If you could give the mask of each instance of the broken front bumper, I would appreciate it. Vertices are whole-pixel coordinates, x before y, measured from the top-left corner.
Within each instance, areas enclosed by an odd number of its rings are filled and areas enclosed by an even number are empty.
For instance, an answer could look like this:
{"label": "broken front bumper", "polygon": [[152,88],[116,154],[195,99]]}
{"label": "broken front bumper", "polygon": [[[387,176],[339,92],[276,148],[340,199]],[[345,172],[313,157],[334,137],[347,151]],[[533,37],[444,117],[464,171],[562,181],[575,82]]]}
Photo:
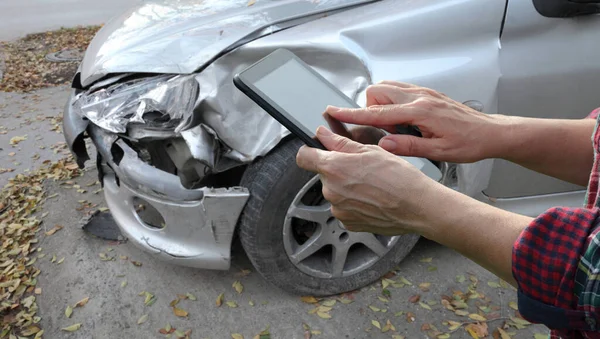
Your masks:
{"label": "broken front bumper", "polygon": [[[99,155],[97,164],[104,187],[104,193],[107,204],[122,233],[138,247],[164,260],[187,266],[209,269],[228,269],[230,265],[230,249],[237,220],[249,196],[248,190],[240,187],[226,188],[208,188],[186,189],[177,176],[159,169],[143,161],[134,150],[117,135],[106,131],[82,119],[72,112],[68,103],[63,118],[65,138],[78,163],[82,166],[87,157],[82,133],[86,131],[96,147]],[[164,225],[156,226],[147,223],[139,216],[137,208],[139,201],[154,208],[164,221]]]}

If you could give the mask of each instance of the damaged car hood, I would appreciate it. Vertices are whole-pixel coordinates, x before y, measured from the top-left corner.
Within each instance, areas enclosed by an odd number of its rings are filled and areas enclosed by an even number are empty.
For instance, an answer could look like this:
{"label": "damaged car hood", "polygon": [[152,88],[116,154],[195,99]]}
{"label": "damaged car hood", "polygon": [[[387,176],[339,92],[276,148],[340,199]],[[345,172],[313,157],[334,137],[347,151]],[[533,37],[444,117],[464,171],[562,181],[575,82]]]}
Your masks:
{"label": "damaged car hood", "polygon": [[146,3],[131,9],[107,23],[98,33],[89,46],[80,69],[81,84],[86,87],[106,75],[112,73],[191,73],[202,68],[223,54],[236,48],[244,43],[302,22],[304,18],[371,2],[375,0],[259,0],[255,2],[246,0],[165,0],[165,1]]}

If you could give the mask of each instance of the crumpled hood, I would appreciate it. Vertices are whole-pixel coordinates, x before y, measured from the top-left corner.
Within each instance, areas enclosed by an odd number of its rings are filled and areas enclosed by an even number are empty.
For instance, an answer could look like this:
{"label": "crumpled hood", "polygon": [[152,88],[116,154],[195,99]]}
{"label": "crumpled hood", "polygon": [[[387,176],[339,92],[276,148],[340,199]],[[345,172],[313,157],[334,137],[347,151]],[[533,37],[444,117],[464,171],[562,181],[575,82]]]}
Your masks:
{"label": "crumpled hood", "polygon": [[159,2],[145,3],[129,10],[107,23],[98,33],[91,43],[86,53],[80,69],[80,78],[82,86],[88,86],[108,73],[191,73],[208,64],[223,53],[253,39],[276,31],[285,27],[286,23],[298,18],[374,1],[372,0],[259,0],[255,2],[246,0],[166,0]]}

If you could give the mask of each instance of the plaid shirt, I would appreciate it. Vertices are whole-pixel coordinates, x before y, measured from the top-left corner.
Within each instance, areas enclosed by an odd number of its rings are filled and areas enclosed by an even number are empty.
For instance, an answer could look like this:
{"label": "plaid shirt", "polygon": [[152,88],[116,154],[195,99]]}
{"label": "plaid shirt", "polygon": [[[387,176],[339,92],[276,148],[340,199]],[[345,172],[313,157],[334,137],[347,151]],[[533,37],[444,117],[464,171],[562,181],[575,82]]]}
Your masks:
{"label": "plaid shirt", "polygon": [[584,208],[568,208],[556,207],[550,209],[538,217],[524,230],[513,246],[513,274],[518,284],[518,299],[519,311],[524,318],[535,323],[541,323],[551,328],[550,338],[600,338],[600,201],[599,197],[600,167],[600,147],[599,108],[590,114],[589,118],[596,118],[597,122],[592,138],[594,153],[594,161],[587,192]]}

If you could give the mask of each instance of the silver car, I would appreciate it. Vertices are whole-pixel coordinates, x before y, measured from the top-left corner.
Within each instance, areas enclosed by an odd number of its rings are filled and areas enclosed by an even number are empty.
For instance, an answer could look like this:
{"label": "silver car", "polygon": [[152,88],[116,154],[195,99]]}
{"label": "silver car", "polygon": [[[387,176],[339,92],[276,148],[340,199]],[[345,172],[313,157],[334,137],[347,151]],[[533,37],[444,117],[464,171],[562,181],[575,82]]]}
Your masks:
{"label": "silver car", "polygon": [[[433,88],[488,114],[503,113],[536,117],[581,119],[600,104],[600,43],[599,4],[588,0],[325,0],[176,0],[144,3],[111,20],[96,34],[74,79],[72,93],[64,112],[64,134],[80,167],[89,159],[84,138],[90,138],[97,150],[97,165],[110,211],[128,241],[161,259],[195,268],[224,270],[230,267],[232,241],[236,233],[253,265],[268,281],[294,294],[327,295],[357,289],[381,277],[403,260],[418,240],[418,235],[388,236],[349,232],[332,217],[328,203],[323,198],[318,177],[295,166],[295,154],[302,143],[233,86],[233,75],[278,48],[290,49],[351,98],[364,106],[366,86],[384,80],[397,80]],[[554,205],[578,206],[583,202],[584,188],[538,174],[503,160],[487,160],[471,164],[439,163],[443,184],[500,208],[532,216]]]}

